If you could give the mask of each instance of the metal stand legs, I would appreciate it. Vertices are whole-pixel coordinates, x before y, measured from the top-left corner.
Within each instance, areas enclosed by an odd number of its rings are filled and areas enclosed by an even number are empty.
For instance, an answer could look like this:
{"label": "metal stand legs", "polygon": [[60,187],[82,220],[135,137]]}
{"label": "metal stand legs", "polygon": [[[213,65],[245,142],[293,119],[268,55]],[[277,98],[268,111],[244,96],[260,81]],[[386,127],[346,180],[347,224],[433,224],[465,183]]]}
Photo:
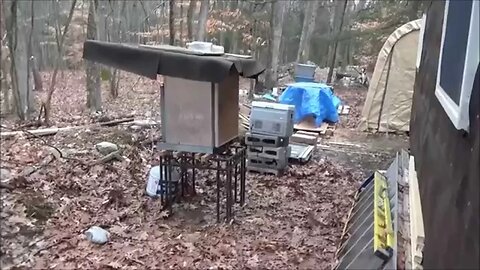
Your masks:
{"label": "metal stand legs", "polygon": [[[197,154],[189,152],[181,152],[161,151],[160,156],[160,175],[166,176],[162,180],[159,189],[161,199],[165,209],[172,211],[172,204],[179,198],[189,195],[195,195],[196,178],[198,175],[198,170],[207,170],[211,172],[215,172],[216,192],[216,201],[217,223],[221,220],[222,187],[224,188],[225,196],[225,213],[227,222],[233,220],[233,205],[239,202],[242,207],[245,203],[245,186],[246,176],[245,159],[246,151],[245,147],[234,143],[227,147],[225,151],[220,154],[206,155]],[[180,176],[179,179],[172,179],[172,175],[176,175],[173,170],[178,170]],[[239,194],[240,201],[236,200]]]}

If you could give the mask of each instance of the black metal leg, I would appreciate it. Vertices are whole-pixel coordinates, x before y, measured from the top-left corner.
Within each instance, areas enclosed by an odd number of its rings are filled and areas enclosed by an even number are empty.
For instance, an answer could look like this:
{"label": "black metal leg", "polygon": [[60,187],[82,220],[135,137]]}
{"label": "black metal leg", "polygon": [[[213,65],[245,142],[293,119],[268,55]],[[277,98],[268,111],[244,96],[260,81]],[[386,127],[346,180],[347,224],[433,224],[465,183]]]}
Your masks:
{"label": "black metal leg", "polygon": [[232,219],[232,185],[231,187],[232,179],[232,169],[231,162],[227,160],[226,169],[226,181],[225,185],[226,197],[226,216],[228,222]]}
{"label": "black metal leg", "polygon": [[187,182],[186,176],[187,170],[185,167],[186,165],[186,161],[187,161],[185,156],[183,156],[180,158],[181,164],[181,196],[183,197],[185,194],[185,186]]}
{"label": "black metal leg", "polygon": [[[217,222],[220,222],[220,170],[217,170],[216,175],[216,181],[217,187],[216,194],[217,192],[216,202],[217,220]],[[221,167],[220,166],[220,162],[218,160],[217,162],[217,168]]]}
{"label": "black metal leg", "polygon": [[237,186],[238,174],[238,164],[239,163],[235,162],[234,167],[234,202],[237,203],[238,201],[237,196],[237,192],[238,184]]}
{"label": "black metal leg", "polygon": [[[246,152],[244,147],[234,147],[228,151],[213,155],[208,162],[200,162],[195,159],[195,153],[185,153],[181,156],[174,156],[168,151],[164,153],[160,156],[160,166],[161,184],[159,189],[163,206],[163,210],[168,210],[171,214],[173,203],[176,202],[177,196],[184,196],[191,193],[196,194],[196,186],[197,169],[205,169],[216,172],[216,202],[217,222],[220,222],[222,208],[225,207],[226,220],[229,221],[233,220],[234,214],[234,206],[238,201],[242,206],[245,204],[246,190],[246,162],[245,158]],[[225,206],[222,206],[222,184],[225,188]],[[180,177],[175,173],[174,169],[180,173]],[[192,190],[189,189],[191,176],[191,182]],[[223,176],[226,180],[221,180]],[[177,175],[175,179],[172,178]],[[190,175],[190,169],[192,170]]]}
{"label": "black metal leg", "polygon": [[160,175],[159,184],[157,187],[157,194],[160,192],[162,207],[165,206],[166,202],[165,198],[164,181],[163,177],[164,173],[164,158],[162,155],[160,158]]}
{"label": "black metal leg", "polygon": [[167,204],[166,205],[168,208],[170,210],[172,202],[172,198],[171,193],[173,193],[170,189],[171,183],[171,179],[172,175],[171,172],[171,168],[170,163],[171,165],[171,160],[170,156],[167,156],[166,159],[166,164],[165,168],[166,172],[165,183],[165,191],[167,200]]}
{"label": "black metal leg", "polygon": [[245,151],[246,150],[242,149],[241,160],[241,167],[240,186],[240,202],[241,206],[244,206],[245,202],[245,197],[246,179],[246,168]]}
{"label": "black metal leg", "polygon": [[196,175],[195,172],[195,153],[192,153],[192,194],[195,195],[196,195],[195,182]]}

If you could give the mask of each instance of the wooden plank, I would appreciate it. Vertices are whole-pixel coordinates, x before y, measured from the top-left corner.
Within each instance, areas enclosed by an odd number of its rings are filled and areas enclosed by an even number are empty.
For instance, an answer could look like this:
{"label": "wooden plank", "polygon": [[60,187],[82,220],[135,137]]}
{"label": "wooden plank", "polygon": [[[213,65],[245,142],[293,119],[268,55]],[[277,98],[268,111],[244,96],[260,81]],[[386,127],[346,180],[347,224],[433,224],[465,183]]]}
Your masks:
{"label": "wooden plank", "polygon": [[337,109],[337,113],[340,114],[341,114],[343,109],[343,105],[339,105]]}
{"label": "wooden plank", "polygon": [[411,155],[409,163],[409,194],[410,216],[410,238],[411,244],[410,249],[411,255],[410,257],[413,269],[420,269],[423,259],[423,248],[425,235],[424,233],[423,216],[421,206],[420,195],[417,177],[414,164],[414,157]]}
{"label": "wooden plank", "polygon": [[337,113],[340,115],[348,115],[350,111],[350,106],[348,105],[340,105],[337,109]]}
{"label": "wooden plank", "polygon": [[324,134],[328,126],[328,124],[326,123],[322,123],[320,127],[316,127],[314,121],[313,117],[308,117],[299,123],[294,125],[294,129],[297,130],[312,132],[317,133]]}
{"label": "wooden plank", "polygon": [[251,109],[248,105],[241,103],[239,105],[239,113],[245,115],[245,116],[249,116],[251,111]]}
{"label": "wooden plank", "polygon": [[290,137],[290,141],[292,142],[303,143],[310,145],[316,146],[317,142],[317,140],[318,134],[317,136],[313,136],[296,133]]}
{"label": "wooden plank", "polygon": [[305,131],[301,130],[300,130],[295,133],[300,134],[306,135],[318,137],[318,133]]}

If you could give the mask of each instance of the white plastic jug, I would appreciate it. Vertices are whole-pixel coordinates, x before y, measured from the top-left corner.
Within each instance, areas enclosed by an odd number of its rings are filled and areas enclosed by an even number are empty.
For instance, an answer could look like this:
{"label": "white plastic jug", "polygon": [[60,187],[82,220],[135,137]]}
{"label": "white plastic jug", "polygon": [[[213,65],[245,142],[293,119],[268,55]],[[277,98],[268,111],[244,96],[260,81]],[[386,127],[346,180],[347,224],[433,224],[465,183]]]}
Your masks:
{"label": "white plastic jug", "polygon": [[[160,166],[155,166],[150,169],[150,170],[147,182],[146,191],[147,195],[153,197],[154,197],[158,196],[157,192],[159,188],[160,183],[160,179],[164,180],[165,178],[166,168],[167,167],[163,166],[162,178],[160,175]],[[172,177],[171,181],[177,181],[181,178],[177,170],[173,169],[172,170]]]}

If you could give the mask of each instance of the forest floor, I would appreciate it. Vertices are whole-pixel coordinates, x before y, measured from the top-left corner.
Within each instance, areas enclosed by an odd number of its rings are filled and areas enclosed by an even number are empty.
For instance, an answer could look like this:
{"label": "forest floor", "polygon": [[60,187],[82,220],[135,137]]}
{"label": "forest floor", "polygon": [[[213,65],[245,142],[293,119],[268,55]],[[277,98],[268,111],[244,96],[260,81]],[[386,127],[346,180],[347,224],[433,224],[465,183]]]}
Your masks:
{"label": "forest floor", "polygon": [[[1,270],[15,267],[65,269],[79,268],[90,269],[198,268],[203,269],[254,269],[261,268],[284,269],[331,269],[344,222],[357,187],[368,173],[375,169],[385,169],[396,151],[408,144],[403,136],[380,136],[366,135],[355,130],[366,93],[365,89],[339,89],[335,92],[351,109],[350,115],[342,117],[333,137],[323,140],[313,159],[305,165],[291,165],[285,176],[278,177],[247,174],[247,200],[245,208],[235,208],[235,221],[230,224],[216,224],[214,188],[211,175],[202,174],[197,188],[198,196],[177,205],[173,216],[165,220],[159,201],[148,198],[144,193],[149,168],[158,163],[152,145],[141,143],[158,135],[155,128],[147,127],[132,129],[130,125],[120,125],[113,127],[97,127],[62,133],[40,139],[22,136],[1,140],[1,167],[14,177],[1,188]],[[159,119],[159,82],[123,73],[118,98],[112,99],[104,91],[104,118],[113,119],[130,116],[140,119]],[[54,125],[59,127],[92,123],[100,120],[85,109],[84,72],[65,72],[63,79],[59,79],[52,106]],[[115,142],[123,151],[124,161],[95,164],[102,156],[94,150],[95,144],[102,141]],[[111,237],[106,245],[91,244],[83,234],[93,224],[109,230]],[[52,156],[57,156],[50,162],[26,177],[15,177]],[[52,155],[51,145],[70,155],[67,157]],[[2,125],[14,129],[15,123],[11,120],[2,118]]]}

